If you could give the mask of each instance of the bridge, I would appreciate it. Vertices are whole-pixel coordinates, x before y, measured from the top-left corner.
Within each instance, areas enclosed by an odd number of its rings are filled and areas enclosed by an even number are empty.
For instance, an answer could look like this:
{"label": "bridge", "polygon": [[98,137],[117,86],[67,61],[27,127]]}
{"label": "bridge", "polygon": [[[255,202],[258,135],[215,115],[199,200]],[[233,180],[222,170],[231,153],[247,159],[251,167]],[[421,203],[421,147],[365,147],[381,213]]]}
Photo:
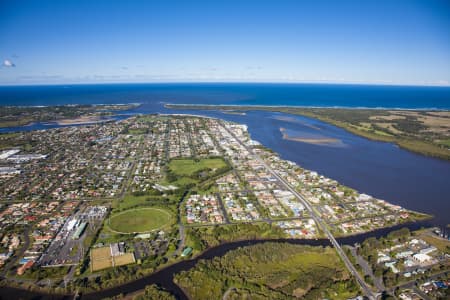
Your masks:
{"label": "bridge", "polygon": [[315,212],[313,208],[305,198],[298,192],[284,179],[277,174],[260,156],[255,153],[248,147],[238,138],[236,137],[234,133],[224,126],[222,125],[252,156],[254,158],[260,162],[274,177],[302,203],[318,226],[325,234],[330,241],[333,246],[344,263],[348,270],[356,280],[364,294],[371,300],[377,299],[377,297],[364,280],[353,265],[347,256],[338,242],[329,230],[327,225],[323,219]]}

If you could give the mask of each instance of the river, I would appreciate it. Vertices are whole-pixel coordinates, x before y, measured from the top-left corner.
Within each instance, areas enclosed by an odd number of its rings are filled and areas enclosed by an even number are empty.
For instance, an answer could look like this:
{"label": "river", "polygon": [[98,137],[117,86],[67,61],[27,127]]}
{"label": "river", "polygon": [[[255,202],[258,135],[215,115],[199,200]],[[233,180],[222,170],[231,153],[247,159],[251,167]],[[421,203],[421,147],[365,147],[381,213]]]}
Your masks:
{"label": "river", "polygon": [[[411,230],[423,225],[444,226],[450,222],[450,203],[448,195],[450,195],[450,162],[423,156],[399,148],[393,144],[367,140],[329,124],[309,118],[279,113],[256,111],[249,111],[244,115],[228,114],[218,111],[168,110],[159,102],[143,103],[138,109],[124,112],[128,114],[145,113],[181,113],[205,115],[246,124],[252,138],[278,153],[282,158],[296,162],[302,167],[316,171],[355,189],[409,209],[432,214],[436,217],[431,222],[410,225]],[[206,251],[197,258],[180,262],[151,275],[124,285],[95,293],[82,295],[82,299],[96,299],[139,290],[152,283],[159,284],[181,299],[185,299],[185,295],[172,281],[174,274],[193,267],[199,259],[207,259],[225,254],[227,251],[243,246],[264,242],[265,241],[244,241],[224,244]],[[48,295],[11,288],[1,287],[0,297],[7,299],[17,298],[36,299],[60,299],[64,296]],[[337,144],[318,144],[284,139],[279,128],[285,128],[292,135],[329,139],[339,141]],[[361,241],[370,236],[380,236],[386,234],[391,229],[383,229],[378,231],[338,240],[342,243],[349,244]],[[327,240],[310,241],[300,240],[277,240],[283,242],[316,245],[330,245]],[[34,124],[7,131],[46,129],[59,126],[42,124]]]}
{"label": "river", "polygon": [[[279,154],[281,158],[293,161],[304,168],[316,171],[321,174],[359,191],[401,206],[409,209],[434,215],[433,224],[440,227],[444,227],[450,223],[450,162],[417,154],[400,148],[394,144],[369,140],[355,135],[333,125],[311,118],[280,113],[257,111],[250,111],[243,115],[227,114],[217,111],[192,111],[170,110],[168,112],[201,114],[236,122],[246,124],[251,137]],[[280,128],[284,128],[297,135],[307,137],[313,137],[336,140],[336,142],[323,144],[302,142],[284,139]]]}
{"label": "river", "polygon": [[[271,240],[264,239],[260,240],[249,240],[226,243],[220,245],[206,250],[200,255],[192,259],[187,259],[164,268],[159,271],[122,285],[96,292],[89,293],[81,295],[81,300],[89,300],[100,299],[117,295],[121,293],[128,294],[144,289],[146,285],[157,284],[173,294],[177,299],[184,300],[188,299],[184,292],[173,282],[174,275],[180,272],[188,270],[193,267],[200,259],[210,259],[223,256],[229,251],[242,247],[268,242],[281,242],[300,245],[321,246],[329,246],[332,244],[326,239],[311,240],[303,239],[279,239]],[[73,299],[73,295],[61,295],[49,294],[8,287],[2,287],[0,290],[0,299],[27,299],[40,300]],[[337,239],[341,245],[352,245],[356,243],[360,243],[370,237],[381,237],[396,229],[407,227],[411,230],[416,230],[424,226],[429,226],[429,222],[416,223],[400,225],[389,228],[385,228],[362,234]]]}
{"label": "river", "polygon": [[[315,119],[281,113],[258,111],[249,111],[245,115],[227,114],[219,111],[166,109],[163,102],[148,102],[135,109],[123,112],[115,118],[121,119],[129,115],[141,113],[178,113],[204,115],[246,124],[251,137],[279,154],[281,158],[293,161],[304,168],[316,171],[341,183],[359,191],[401,206],[413,210],[430,214],[434,216],[433,224],[440,227],[444,227],[450,223],[450,198],[450,162],[417,154],[400,148],[394,144],[369,140],[355,135],[333,125]],[[280,128],[284,128],[301,136],[311,136],[337,140],[335,144],[316,144],[284,139]],[[55,124],[38,123],[32,125],[13,128],[3,129],[4,132],[45,129],[59,127]]]}

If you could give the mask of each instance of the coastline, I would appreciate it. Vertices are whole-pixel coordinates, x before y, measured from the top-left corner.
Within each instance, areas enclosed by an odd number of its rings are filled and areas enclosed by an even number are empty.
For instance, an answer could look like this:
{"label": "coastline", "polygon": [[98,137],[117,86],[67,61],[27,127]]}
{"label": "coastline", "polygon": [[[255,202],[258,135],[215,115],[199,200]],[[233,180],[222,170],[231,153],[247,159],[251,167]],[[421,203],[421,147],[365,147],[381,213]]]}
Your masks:
{"label": "coastline", "polygon": [[196,108],[201,107],[209,107],[206,109],[219,109],[223,108],[227,110],[241,110],[246,107],[250,108],[255,109],[262,107],[267,108],[281,108],[306,109],[310,108],[325,109],[338,109],[361,110],[393,110],[416,111],[450,111],[450,108],[424,107],[411,108],[397,107],[377,106],[379,107],[361,106],[348,106],[334,105],[330,106],[306,105],[274,105],[252,104],[203,104],[181,103],[170,103],[168,102],[163,105],[168,108],[171,108],[171,106],[179,108],[180,107],[192,107],[192,106]]}
{"label": "coastline", "polygon": [[[237,242],[249,242],[249,243],[257,241],[260,242],[272,241],[276,241],[285,242],[291,239],[255,239],[253,240],[246,240],[227,242],[211,248],[206,249],[188,261],[199,259],[203,255],[216,247],[221,247]],[[343,239],[349,238],[361,235],[365,235],[379,230],[388,230],[392,227],[386,227],[378,229],[368,232],[351,234],[341,238]],[[163,267],[158,271],[155,272],[157,273],[181,262],[173,262],[173,263]],[[310,242],[314,240],[321,240],[319,239],[310,239],[312,240],[304,239],[292,239],[296,241],[292,243],[297,243],[302,241]],[[139,279],[135,279],[125,284],[128,284],[152,275],[153,273],[145,276]],[[400,224],[392,226],[394,227],[398,226],[402,227],[407,225],[407,223],[402,223]],[[95,291],[94,293],[100,293],[103,291]],[[91,293],[87,293],[86,296],[87,296]],[[112,289],[118,288],[117,286]],[[184,260],[180,261],[184,263]],[[417,222],[412,222],[415,223]]]}
{"label": "coastline", "polygon": [[450,111],[445,109],[421,109],[385,108],[346,107],[324,107],[302,106],[286,106],[246,105],[231,105],[187,104],[164,104],[167,109],[181,109],[212,110],[216,110],[220,111],[233,109],[234,110],[248,111],[253,110],[277,112],[303,116],[319,120],[323,122],[328,123],[343,129],[353,134],[375,141],[393,143],[401,148],[415,153],[448,161],[450,161],[450,150],[422,140],[401,136],[387,135],[383,135],[359,128],[350,123],[314,113],[312,110],[317,109],[330,110],[346,110],[350,111],[355,110],[361,111],[368,110],[372,112],[383,111],[414,111],[418,112],[435,111]]}

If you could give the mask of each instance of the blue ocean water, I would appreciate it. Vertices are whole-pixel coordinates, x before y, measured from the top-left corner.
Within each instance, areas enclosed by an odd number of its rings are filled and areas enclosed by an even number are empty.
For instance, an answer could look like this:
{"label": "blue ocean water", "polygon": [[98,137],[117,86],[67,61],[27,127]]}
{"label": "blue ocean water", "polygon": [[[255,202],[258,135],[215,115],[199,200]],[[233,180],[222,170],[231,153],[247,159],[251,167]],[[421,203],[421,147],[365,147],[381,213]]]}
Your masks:
{"label": "blue ocean water", "polygon": [[[448,212],[450,208],[448,197],[450,193],[450,162],[428,157],[403,150],[392,144],[373,141],[362,138],[329,124],[313,119],[285,114],[259,111],[250,111],[243,115],[233,115],[214,110],[205,111],[197,110],[167,109],[163,103],[183,103],[243,105],[284,105],[338,107],[377,107],[419,109],[423,108],[450,109],[450,88],[434,87],[369,86],[359,85],[279,84],[116,84],[111,85],[32,86],[22,87],[0,87],[0,105],[32,105],[142,103],[140,107],[122,113],[181,113],[205,115],[246,124],[252,137],[278,153],[284,159],[291,160],[308,169],[314,170],[360,191],[413,210],[429,213],[435,216],[432,225],[443,226],[450,223]],[[286,128],[292,136],[329,138],[339,140],[339,145],[323,145],[283,139],[280,128]],[[60,126],[55,124],[35,123],[30,125],[14,128],[2,128],[0,132],[46,129]],[[127,117],[121,114],[117,118]]]}
{"label": "blue ocean water", "polygon": [[450,87],[387,86],[375,85],[302,84],[230,83],[178,83],[176,84],[115,84],[81,85],[27,86],[0,86],[0,105],[36,105],[126,103],[135,102],[149,104],[165,102],[176,103],[216,104],[275,105],[337,107],[401,108],[416,109],[424,108],[450,109]]}

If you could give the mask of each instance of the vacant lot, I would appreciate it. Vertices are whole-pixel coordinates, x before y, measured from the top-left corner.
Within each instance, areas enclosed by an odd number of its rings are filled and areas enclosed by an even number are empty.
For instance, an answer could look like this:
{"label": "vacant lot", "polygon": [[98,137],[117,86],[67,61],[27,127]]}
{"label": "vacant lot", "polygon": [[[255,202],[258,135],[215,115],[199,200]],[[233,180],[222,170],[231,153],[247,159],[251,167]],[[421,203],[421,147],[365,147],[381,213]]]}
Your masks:
{"label": "vacant lot", "polygon": [[419,237],[431,245],[435,246],[437,248],[441,251],[445,253],[450,254],[450,241],[446,240],[445,239],[436,237],[430,234],[424,234]]}
{"label": "vacant lot", "polygon": [[198,160],[190,159],[177,159],[170,161],[169,166],[170,170],[177,175],[185,176],[189,176],[199,171],[209,169],[213,170],[222,168],[227,166],[224,160],[220,158],[211,158],[207,159],[202,159]]}
{"label": "vacant lot", "polygon": [[108,268],[115,266],[120,266],[135,263],[135,258],[133,253],[126,253],[122,255],[114,257],[111,256],[111,251],[109,246],[105,247],[91,249],[91,269],[93,272]]}
{"label": "vacant lot", "polygon": [[109,220],[109,226],[111,230],[121,233],[138,233],[147,232],[164,227],[164,226],[169,225],[173,217],[171,213],[166,210],[159,208],[137,208],[139,209],[128,210],[111,216]]}
{"label": "vacant lot", "polygon": [[112,266],[112,262],[111,255],[110,247],[109,246],[107,247],[95,248],[91,250],[91,270],[95,272],[96,271],[108,268]]}
{"label": "vacant lot", "polygon": [[135,196],[131,194],[127,194],[123,199],[117,201],[115,204],[114,208],[120,210],[124,210],[138,206],[143,206],[148,205],[151,203],[149,195]]}
{"label": "vacant lot", "polygon": [[119,266],[135,263],[135,258],[133,253],[125,253],[125,254],[118,256],[114,257],[114,266]]}

